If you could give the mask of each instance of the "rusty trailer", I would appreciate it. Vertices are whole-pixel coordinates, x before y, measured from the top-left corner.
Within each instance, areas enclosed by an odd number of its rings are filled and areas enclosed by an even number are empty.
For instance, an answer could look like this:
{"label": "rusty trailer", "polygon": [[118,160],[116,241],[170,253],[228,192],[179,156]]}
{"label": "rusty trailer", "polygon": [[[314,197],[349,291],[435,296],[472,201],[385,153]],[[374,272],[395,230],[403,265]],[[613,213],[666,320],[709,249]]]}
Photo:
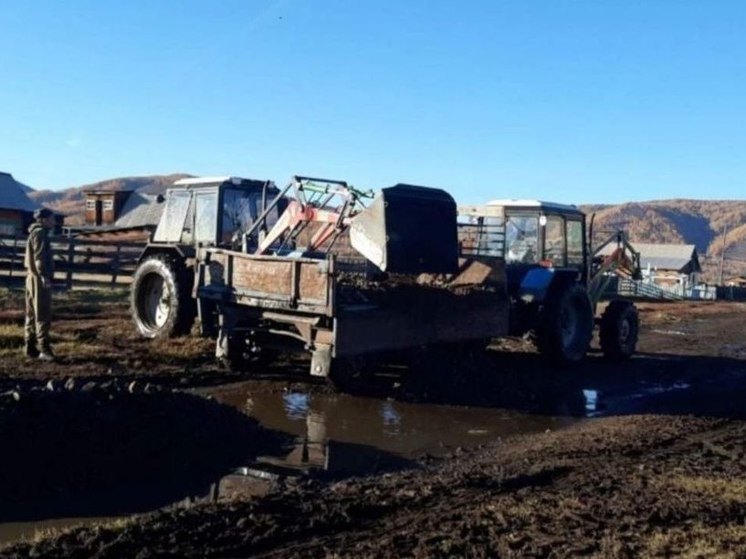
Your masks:
{"label": "rusty trailer", "polygon": [[456,274],[420,274],[372,280],[340,268],[334,255],[319,259],[256,255],[207,247],[200,256],[195,289],[197,300],[206,308],[215,309],[220,320],[219,356],[244,365],[249,357],[273,349],[292,349],[310,352],[311,358],[310,373],[317,376],[328,376],[335,360],[400,352],[440,344],[453,344],[502,336],[508,332],[508,309],[502,261],[495,259],[462,259]]}

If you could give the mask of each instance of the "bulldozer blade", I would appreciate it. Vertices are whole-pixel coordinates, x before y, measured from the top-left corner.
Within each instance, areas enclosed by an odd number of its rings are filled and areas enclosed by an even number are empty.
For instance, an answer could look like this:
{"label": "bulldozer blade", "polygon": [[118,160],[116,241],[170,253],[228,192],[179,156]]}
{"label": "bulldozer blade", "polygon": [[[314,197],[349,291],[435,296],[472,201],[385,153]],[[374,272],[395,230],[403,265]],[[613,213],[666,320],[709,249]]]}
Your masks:
{"label": "bulldozer blade", "polygon": [[350,230],[351,246],[384,272],[407,274],[432,273],[455,273],[458,268],[457,209],[454,199],[443,190],[426,187],[398,184],[389,188],[384,188],[369,206],[352,219]]}

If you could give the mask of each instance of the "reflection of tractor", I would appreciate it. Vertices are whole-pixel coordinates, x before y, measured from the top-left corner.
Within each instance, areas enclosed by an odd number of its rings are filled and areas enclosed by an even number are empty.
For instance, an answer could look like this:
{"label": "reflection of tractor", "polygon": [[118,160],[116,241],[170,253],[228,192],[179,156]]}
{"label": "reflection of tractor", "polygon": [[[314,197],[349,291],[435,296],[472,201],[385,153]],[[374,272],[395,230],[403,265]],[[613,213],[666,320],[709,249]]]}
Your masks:
{"label": "reflection of tractor", "polygon": [[510,299],[510,335],[531,335],[541,352],[558,362],[577,362],[585,356],[592,338],[594,322],[599,326],[599,341],[606,357],[617,359],[629,357],[635,351],[638,334],[638,314],[632,302],[619,299],[610,302],[601,316],[595,320],[597,306],[612,274],[633,276],[639,273],[639,257],[621,234],[612,237],[603,246],[616,241],[617,246],[610,256],[601,258],[591,254],[586,234],[585,215],[574,206],[526,200],[498,200],[483,206],[460,207],[460,237],[462,253],[475,256],[505,258],[508,295]]}
{"label": "reflection of tractor", "polygon": [[459,260],[456,204],[446,191],[402,184],[383,189],[376,197],[340,181],[295,177],[282,191],[271,183],[228,178],[179,181],[167,194],[166,205],[157,229],[135,273],[132,288],[132,313],[139,332],[148,337],[168,337],[187,331],[198,314],[203,334],[217,335],[217,355],[232,364],[245,367],[272,354],[274,349],[293,349],[311,353],[311,374],[322,376],[341,374],[347,367],[332,367],[332,363],[353,365],[369,354],[405,352],[432,345],[468,343],[506,334],[507,308],[502,260]]}

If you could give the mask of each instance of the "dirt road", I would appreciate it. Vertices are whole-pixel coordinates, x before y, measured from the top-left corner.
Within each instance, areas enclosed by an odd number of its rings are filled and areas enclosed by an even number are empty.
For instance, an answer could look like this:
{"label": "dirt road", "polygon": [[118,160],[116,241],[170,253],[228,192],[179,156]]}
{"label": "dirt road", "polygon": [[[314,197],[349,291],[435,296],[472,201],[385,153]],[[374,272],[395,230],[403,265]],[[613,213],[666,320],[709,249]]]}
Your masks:
{"label": "dirt road", "polygon": [[[548,367],[519,340],[496,343],[486,355],[464,359],[456,375],[426,387],[386,372],[359,389],[366,397],[424,407],[446,404],[486,410],[507,410],[531,417],[572,417],[560,426],[492,439],[478,446],[453,447],[444,457],[425,452],[391,468],[354,477],[284,477],[264,496],[168,509],[115,522],[46,535],[0,548],[1,557],[242,556],[369,556],[664,557],[746,557],[746,354],[745,305],[729,303],[641,304],[641,354],[626,364],[607,364],[596,354],[575,370],[558,370]],[[17,357],[19,313],[10,301],[0,312],[0,391],[39,394],[48,380],[75,378],[78,383],[149,383],[169,395],[170,409],[183,409],[176,388],[231,403],[226,395],[239,381],[256,402],[266,395],[298,390],[314,395],[330,394],[326,385],[305,379],[303,366],[289,361],[246,380],[219,370],[209,360],[210,343],[186,338],[164,346],[138,340],[130,330],[124,306],[113,298],[88,307],[73,298],[54,327],[62,362],[51,365],[30,364]],[[190,445],[186,434],[179,430],[182,443],[173,447],[181,452]],[[256,429],[228,414],[236,429]],[[223,417],[200,407],[205,417]]]}

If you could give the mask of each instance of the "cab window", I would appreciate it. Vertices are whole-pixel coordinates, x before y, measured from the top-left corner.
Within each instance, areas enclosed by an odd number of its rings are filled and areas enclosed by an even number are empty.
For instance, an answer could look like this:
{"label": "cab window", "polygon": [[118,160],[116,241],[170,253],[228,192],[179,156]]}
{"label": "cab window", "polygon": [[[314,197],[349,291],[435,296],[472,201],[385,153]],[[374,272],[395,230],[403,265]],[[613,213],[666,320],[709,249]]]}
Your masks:
{"label": "cab window", "polygon": [[544,247],[544,259],[550,261],[554,267],[565,265],[565,234],[564,219],[560,216],[547,216],[545,228]]}
{"label": "cab window", "polygon": [[195,196],[195,219],[194,238],[197,243],[215,243],[216,238],[217,218],[217,191],[207,193],[200,193]]}
{"label": "cab window", "polygon": [[567,240],[567,260],[568,265],[583,265],[583,230],[582,223],[577,220],[569,220],[566,222]]}

